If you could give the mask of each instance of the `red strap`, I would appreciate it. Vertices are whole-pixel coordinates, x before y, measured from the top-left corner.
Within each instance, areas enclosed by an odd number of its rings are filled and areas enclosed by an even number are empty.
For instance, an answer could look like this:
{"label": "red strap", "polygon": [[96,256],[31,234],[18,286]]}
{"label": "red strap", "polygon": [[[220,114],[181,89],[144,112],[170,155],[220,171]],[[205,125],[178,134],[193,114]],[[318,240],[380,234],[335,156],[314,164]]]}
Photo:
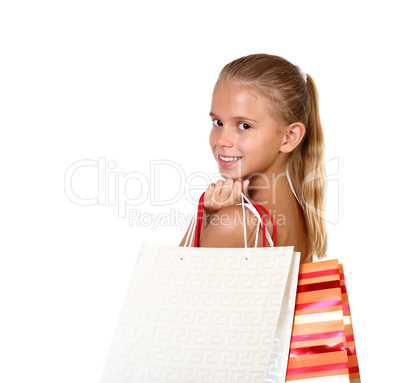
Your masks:
{"label": "red strap", "polygon": [[199,247],[199,243],[201,228],[202,224],[203,212],[204,199],[205,191],[201,196],[199,200],[197,216],[195,231],[194,247]]}
{"label": "red strap", "polygon": [[[276,225],[270,213],[261,205],[249,200],[258,212],[262,221],[263,241],[263,247],[266,247],[266,238],[265,231],[266,229],[264,216],[262,211],[266,213],[270,219],[273,225],[273,241],[275,248],[277,241],[277,232]],[[200,198],[199,201],[197,215],[195,231],[194,247],[199,247],[200,235],[202,225],[203,213],[204,201],[204,197],[205,193],[203,193]]]}
{"label": "red strap", "polygon": [[262,221],[262,225],[263,239],[263,247],[266,247],[266,240],[265,229],[266,231],[265,219],[263,215],[261,210],[261,206],[250,200],[249,200],[253,205],[256,209],[259,214]]}
{"label": "red strap", "polygon": [[[277,245],[277,231],[276,224],[272,216],[263,206],[256,203],[250,200],[250,201],[253,205],[259,212],[262,219],[263,219],[263,217],[262,213],[258,210],[257,206],[260,208],[267,214],[271,221],[273,226],[273,239],[274,247],[278,246]],[[265,238],[265,231],[264,233],[264,240]]]}

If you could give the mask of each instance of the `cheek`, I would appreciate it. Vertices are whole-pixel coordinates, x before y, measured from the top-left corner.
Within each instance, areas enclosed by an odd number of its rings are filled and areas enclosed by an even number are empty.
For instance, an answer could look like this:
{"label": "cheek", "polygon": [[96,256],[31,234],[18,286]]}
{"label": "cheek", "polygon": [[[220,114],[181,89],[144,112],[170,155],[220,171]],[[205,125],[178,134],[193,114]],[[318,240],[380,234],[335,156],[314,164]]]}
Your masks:
{"label": "cheek", "polygon": [[241,141],[239,145],[239,147],[243,153],[254,158],[260,157],[264,154],[266,146],[266,144],[263,139],[259,136],[254,137],[252,136],[247,136],[249,137],[244,137]]}
{"label": "cheek", "polygon": [[279,142],[276,137],[263,135],[256,138],[256,139],[244,142],[244,148],[249,155],[252,154],[252,161],[259,165],[264,164],[267,162],[271,162],[278,152],[279,148],[278,143]]}

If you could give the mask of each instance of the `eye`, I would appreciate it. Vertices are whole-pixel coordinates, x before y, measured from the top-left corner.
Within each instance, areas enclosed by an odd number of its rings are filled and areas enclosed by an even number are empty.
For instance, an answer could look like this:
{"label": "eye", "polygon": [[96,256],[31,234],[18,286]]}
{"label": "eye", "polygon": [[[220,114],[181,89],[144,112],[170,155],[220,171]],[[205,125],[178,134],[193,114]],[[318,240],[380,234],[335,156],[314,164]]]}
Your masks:
{"label": "eye", "polygon": [[221,127],[223,126],[223,124],[220,120],[216,119],[213,119],[212,121],[214,126]]}
{"label": "eye", "polygon": [[238,126],[239,129],[242,130],[247,130],[251,128],[251,126],[249,124],[245,123],[240,123]]}

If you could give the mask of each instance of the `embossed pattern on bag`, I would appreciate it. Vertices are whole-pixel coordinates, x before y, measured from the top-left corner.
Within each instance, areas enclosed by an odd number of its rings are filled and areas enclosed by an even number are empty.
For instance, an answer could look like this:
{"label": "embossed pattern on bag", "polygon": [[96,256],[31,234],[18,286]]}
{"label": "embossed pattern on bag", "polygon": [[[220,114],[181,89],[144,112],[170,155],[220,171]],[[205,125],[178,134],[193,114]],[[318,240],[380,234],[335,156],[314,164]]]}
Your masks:
{"label": "embossed pattern on bag", "polygon": [[289,274],[293,251],[292,247],[248,249],[248,261],[244,256],[244,249],[225,249],[191,248],[186,250],[181,261],[178,247],[143,245],[137,260],[125,302],[122,310],[101,381],[105,383],[158,382],[180,382],[241,383],[264,382],[266,378],[279,315]]}

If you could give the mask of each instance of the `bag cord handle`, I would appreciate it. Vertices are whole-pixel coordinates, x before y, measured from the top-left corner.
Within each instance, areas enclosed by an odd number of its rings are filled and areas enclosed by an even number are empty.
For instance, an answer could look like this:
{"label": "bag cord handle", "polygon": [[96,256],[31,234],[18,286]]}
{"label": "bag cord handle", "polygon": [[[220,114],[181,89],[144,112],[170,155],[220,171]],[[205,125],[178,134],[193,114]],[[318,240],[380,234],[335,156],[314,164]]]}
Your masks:
{"label": "bag cord handle", "polygon": [[[277,230],[275,222],[271,214],[261,205],[248,199],[247,199],[254,207],[256,209],[260,216],[263,233],[263,247],[266,247],[266,237],[265,233],[267,229],[266,228],[263,212],[268,216],[272,223],[273,227],[273,244],[275,248],[277,245]],[[204,199],[205,191],[200,197],[198,206],[195,231],[194,247],[199,247],[200,239],[200,235],[203,217]],[[242,195],[242,204],[244,204],[244,200],[246,197]]]}

